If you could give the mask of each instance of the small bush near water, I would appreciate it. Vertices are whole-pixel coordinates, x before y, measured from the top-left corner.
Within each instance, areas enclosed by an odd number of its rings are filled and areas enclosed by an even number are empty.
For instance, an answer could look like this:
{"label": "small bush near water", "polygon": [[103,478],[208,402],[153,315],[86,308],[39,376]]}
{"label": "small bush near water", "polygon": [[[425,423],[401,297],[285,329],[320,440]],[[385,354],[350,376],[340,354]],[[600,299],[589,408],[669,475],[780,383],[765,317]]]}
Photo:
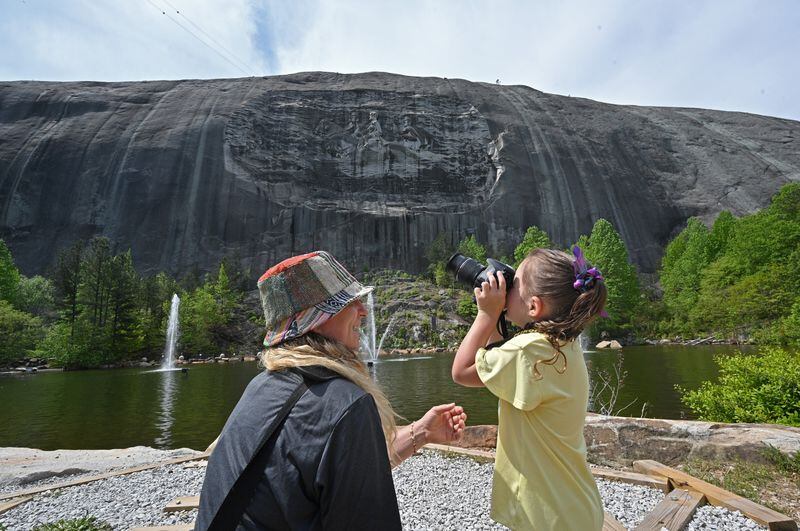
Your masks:
{"label": "small bush near water", "polygon": [[753,354],[741,354],[733,356],[721,356],[714,359],[720,368],[720,374],[717,382],[704,382],[699,389],[691,391],[679,388],[682,394],[682,401],[703,420],[722,422],[774,423],[800,427],[800,353],[769,346]]}

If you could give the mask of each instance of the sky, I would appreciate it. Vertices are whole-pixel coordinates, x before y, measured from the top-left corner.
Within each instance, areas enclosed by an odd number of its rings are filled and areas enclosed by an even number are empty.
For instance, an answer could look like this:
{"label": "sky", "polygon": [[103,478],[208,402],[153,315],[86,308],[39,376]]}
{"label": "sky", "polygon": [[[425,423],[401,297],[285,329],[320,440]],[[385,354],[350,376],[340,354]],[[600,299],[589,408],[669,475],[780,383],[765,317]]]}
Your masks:
{"label": "sky", "polygon": [[0,80],[107,81],[265,76],[311,70],[350,73],[378,71],[526,85],[542,91],[622,104],[693,107],[747,112],[800,120],[800,0],[594,0],[590,1],[522,0],[390,0],[0,0]]}

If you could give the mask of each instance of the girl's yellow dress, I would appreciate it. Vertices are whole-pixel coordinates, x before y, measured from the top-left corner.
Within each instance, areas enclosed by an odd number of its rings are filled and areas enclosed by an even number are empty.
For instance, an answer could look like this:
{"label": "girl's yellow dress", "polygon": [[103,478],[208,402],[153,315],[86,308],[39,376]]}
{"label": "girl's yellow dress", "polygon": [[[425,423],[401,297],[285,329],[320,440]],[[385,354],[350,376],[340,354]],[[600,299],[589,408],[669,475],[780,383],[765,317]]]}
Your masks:
{"label": "girl's yellow dress", "polygon": [[572,341],[560,348],[566,357],[566,369],[561,375],[556,369],[564,369],[563,358],[552,365],[539,363],[537,367],[543,378],[535,379],[533,368],[536,360],[550,360],[556,352],[544,335],[533,332],[517,335],[499,347],[479,350],[476,355],[476,365],[479,376],[489,390],[500,399],[497,450],[492,493],[491,518],[515,530],[539,530],[582,531],[601,530],[603,525],[603,509],[600,495],[586,460],[586,448],[583,433],[589,390],[588,374],[579,341]]}

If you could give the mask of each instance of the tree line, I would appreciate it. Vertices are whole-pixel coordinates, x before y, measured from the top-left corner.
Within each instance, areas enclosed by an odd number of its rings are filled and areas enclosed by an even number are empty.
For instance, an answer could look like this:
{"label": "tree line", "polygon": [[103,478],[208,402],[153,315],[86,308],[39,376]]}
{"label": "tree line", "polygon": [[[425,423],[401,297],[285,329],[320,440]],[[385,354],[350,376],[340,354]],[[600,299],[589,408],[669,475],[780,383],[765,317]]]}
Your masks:
{"label": "tree line", "polygon": [[[800,348],[800,307],[795,270],[800,258],[800,183],[785,184],[764,210],[738,218],[723,211],[709,228],[696,218],[689,219],[685,228],[668,243],[655,281],[644,282],[629,258],[625,243],[610,221],[598,219],[589,234],[577,238],[588,260],[603,271],[609,295],[607,306],[608,318],[598,320],[590,331],[595,337],[603,333],[622,338],[693,337],[713,336],[728,339],[749,339],[772,345]],[[213,272],[202,277],[195,271],[178,280],[164,273],[141,276],[135,269],[130,251],[115,253],[107,239],[99,237],[87,242],[77,242],[62,251],[48,276],[25,277],[17,270],[8,247],[0,240],[0,350],[0,365],[26,356],[49,359],[64,367],[91,367],[114,364],[161,351],[172,292],[181,296],[182,350],[191,354],[213,354],[230,348],[237,340],[229,329],[237,313],[255,327],[260,326],[258,308],[245,308],[242,302],[245,293],[253,289],[250,271],[243,271],[235,257],[224,260]],[[426,257],[429,264],[424,275],[439,286],[453,288],[453,278],[443,267],[452,253],[457,251],[485,263],[488,248],[471,235],[454,245],[441,234],[428,246]],[[544,230],[532,225],[509,256],[492,255],[516,267],[532,248],[558,247]],[[458,312],[469,320],[476,309],[469,291],[459,291]]]}
{"label": "tree line", "polygon": [[159,355],[164,346],[164,332],[172,295],[177,292],[182,300],[180,311],[182,348],[186,353],[211,355],[226,347],[226,328],[239,308],[250,274],[240,269],[236,260],[228,259],[219,264],[215,272],[200,279],[199,274],[192,272],[177,280],[162,272],[151,276],[141,276],[134,267],[131,252],[114,253],[108,238],[98,237],[87,242],[79,241],[61,252],[49,276],[26,277],[19,272],[5,243],[0,239],[0,338],[0,365],[12,363],[23,357],[46,359],[53,365],[69,368],[84,368],[118,364],[138,357]]}

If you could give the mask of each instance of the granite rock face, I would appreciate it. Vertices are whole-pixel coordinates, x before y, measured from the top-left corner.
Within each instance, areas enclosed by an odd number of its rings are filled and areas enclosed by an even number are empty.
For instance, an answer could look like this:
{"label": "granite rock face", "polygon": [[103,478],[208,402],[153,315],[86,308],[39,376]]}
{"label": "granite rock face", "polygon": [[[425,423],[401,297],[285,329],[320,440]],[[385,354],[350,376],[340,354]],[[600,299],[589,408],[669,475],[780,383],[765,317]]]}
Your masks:
{"label": "granite rock face", "polygon": [[324,248],[355,269],[390,266],[415,271],[424,266],[424,249],[441,232],[454,243],[472,232],[498,254],[510,252],[530,224],[544,228],[559,245],[572,243],[600,217],[610,220],[625,238],[632,257],[644,272],[656,269],[665,243],[693,215],[709,221],[724,208],[739,216],[763,207],[783,183],[800,180],[800,122],[738,113],[690,109],[618,106],[544,93],[522,86],[503,86],[437,78],[419,78],[380,73],[357,74],[305,73],[264,78],[116,83],[0,82],[0,231],[26,275],[41,272],[53,263],[59,250],[76,239],[104,234],[121,250],[131,248],[138,268],[179,273],[189,268],[210,269],[226,254],[236,255],[258,270],[294,253]]}

